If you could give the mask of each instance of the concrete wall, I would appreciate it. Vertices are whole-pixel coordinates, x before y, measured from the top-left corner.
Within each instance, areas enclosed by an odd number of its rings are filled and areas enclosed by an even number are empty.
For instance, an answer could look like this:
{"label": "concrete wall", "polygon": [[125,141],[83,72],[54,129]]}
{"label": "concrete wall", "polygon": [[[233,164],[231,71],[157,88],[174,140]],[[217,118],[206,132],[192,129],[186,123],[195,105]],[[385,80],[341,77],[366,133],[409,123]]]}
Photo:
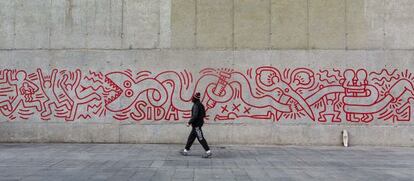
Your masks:
{"label": "concrete wall", "polygon": [[414,56],[414,22],[412,9],[414,2],[405,0],[101,0],[1,0],[0,8],[0,142],[105,142],[150,143],[184,143],[189,130],[185,125],[191,105],[189,99],[195,90],[203,92],[203,102],[208,108],[208,120],[204,130],[209,142],[216,144],[272,144],[337,145],[341,144],[341,131],[346,128],[350,133],[351,145],[381,145],[414,146],[414,133],[412,107],[414,103],[413,68]]}

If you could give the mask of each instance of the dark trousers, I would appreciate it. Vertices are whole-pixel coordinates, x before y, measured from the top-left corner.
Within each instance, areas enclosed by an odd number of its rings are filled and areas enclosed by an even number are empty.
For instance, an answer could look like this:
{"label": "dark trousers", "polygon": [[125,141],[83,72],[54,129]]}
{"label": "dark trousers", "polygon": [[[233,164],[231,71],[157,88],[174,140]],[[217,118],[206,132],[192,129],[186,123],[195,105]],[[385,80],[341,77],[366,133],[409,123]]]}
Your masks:
{"label": "dark trousers", "polygon": [[199,142],[203,147],[205,151],[210,150],[210,149],[207,142],[204,137],[203,134],[201,127],[192,127],[192,129],[187,141],[187,143],[185,147],[186,150],[190,150],[190,148],[195,140],[195,138],[197,138]]}

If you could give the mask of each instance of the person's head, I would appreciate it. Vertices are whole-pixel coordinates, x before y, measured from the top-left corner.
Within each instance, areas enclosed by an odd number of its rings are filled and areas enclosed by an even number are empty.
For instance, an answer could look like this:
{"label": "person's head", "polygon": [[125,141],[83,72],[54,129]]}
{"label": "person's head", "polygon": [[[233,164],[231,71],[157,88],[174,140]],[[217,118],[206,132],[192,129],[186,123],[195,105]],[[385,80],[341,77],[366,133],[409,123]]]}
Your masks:
{"label": "person's head", "polygon": [[367,74],[365,70],[361,69],[357,71],[356,76],[359,81],[362,81],[366,80],[367,76]]}
{"label": "person's head", "polygon": [[193,95],[192,100],[192,102],[196,102],[200,100],[201,94],[198,92],[197,92]]}
{"label": "person's head", "polygon": [[51,88],[51,81],[45,81],[43,85],[43,87],[47,88]]}
{"label": "person's head", "polygon": [[354,78],[355,74],[353,70],[348,69],[348,70],[345,71],[344,74],[345,81],[351,81],[351,83]]}

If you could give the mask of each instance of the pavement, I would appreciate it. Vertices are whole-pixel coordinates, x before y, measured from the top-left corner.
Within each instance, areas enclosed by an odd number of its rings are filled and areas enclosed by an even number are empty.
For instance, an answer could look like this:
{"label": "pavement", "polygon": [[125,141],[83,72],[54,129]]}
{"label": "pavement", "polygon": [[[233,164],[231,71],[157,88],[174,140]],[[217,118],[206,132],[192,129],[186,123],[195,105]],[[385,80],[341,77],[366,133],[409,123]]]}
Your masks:
{"label": "pavement", "polygon": [[178,152],[184,145],[152,144],[12,144],[0,143],[0,180],[39,180],[44,181],[51,180],[55,181],[64,180],[85,180],[89,181],[104,180],[118,181],[127,180],[185,180],[197,181],[208,180],[221,180],[225,181],[238,180],[360,180],[414,180],[414,148],[400,147],[325,147],[279,146],[230,146],[224,145],[212,146],[213,157],[208,159],[201,158],[203,151],[200,145],[195,144],[189,156],[181,156]]}

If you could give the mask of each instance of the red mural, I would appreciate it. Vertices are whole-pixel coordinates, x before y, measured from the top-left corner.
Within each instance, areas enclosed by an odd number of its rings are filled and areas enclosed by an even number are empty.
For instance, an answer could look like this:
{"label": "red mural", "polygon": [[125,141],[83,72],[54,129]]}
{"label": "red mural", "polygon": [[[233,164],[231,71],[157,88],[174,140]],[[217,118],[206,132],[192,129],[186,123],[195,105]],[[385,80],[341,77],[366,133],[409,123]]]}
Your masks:
{"label": "red mural", "polygon": [[368,123],[374,120],[395,121],[411,121],[411,109],[414,104],[414,76],[408,70],[402,71],[385,69],[369,72],[364,69],[355,70],[349,69],[312,70],[307,68],[281,69],[269,66],[263,66],[256,68],[251,68],[243,72],[225,68],[221,69],[206,68],[195,75],[187,70],[179,71],[166,71],[155,73],[148,71],[136,71],[128,70],[105,73],[92,71],[84,72],[77,70],[60,70],[54,69],[47,72],[41,69],[31,73],[21,70],[0,70],[0,113],[8,120],[38,118],[43,120],[58,119],[69,121],[112,117],[117,120],[155,120],[186,120],[190,117],[191,97],[194,92],[202,92],[202,102],[207,106],[207,119],[211,121],[226,121],[239,119],[268,120],[278,121],[283,120],[305,120],[321,122],[355,122]]}

